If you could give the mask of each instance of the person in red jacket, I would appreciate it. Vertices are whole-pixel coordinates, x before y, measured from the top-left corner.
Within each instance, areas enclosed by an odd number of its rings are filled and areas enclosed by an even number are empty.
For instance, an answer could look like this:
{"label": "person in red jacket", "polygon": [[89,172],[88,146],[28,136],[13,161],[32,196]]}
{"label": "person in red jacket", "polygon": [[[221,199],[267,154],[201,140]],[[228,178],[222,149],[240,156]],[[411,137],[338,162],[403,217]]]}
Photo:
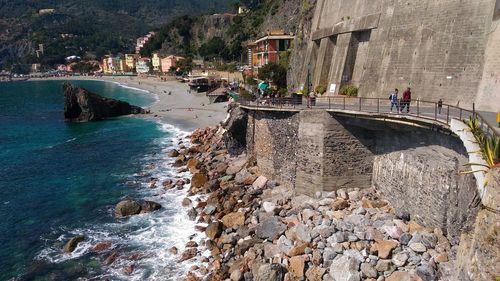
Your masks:
{"label": "person in red jacket", "polygon": [[401,112],[403,112],[405,106],[408,114],[410,110],[411,96],[411,90],[412,89],[408,88],[407,89],[403,94],[401,109]]}

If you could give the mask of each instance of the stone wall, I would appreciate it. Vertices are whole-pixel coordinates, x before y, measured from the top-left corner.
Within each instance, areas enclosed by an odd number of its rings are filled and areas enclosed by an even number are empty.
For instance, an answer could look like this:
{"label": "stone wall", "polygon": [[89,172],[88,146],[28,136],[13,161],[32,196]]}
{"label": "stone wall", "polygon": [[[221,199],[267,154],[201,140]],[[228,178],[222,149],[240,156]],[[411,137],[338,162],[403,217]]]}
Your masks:
{"label": "stone wall", "polygon": [[474,178],[470,175],[464,175],[459,173],[468,161],[466,151],[459,138],[448,130],[442,129],[438,132],[433,126],[426,128],[382,120],[368,116],[358,116],[322,111],[303,111],[291,112],[247,110],[249,115],[247,138],[247,153],[256,157],[259,166],[265,175],[295,188],[297,193],[315,196],[318,191],[333,191],[342,188],[367,188],[373,186],[397,208],[408,211],[415,220],[429,227],[439,227],[445,231],[453,242],[457,244],[461,233],[470,228],[473,223],[480,202]]}
{"label": "stone wall", "polygon": [[477,95],[482,110],[498,110],[490,103],[484,102],[490,97],[499,98],[494,86],[498,84],[498,74],[494,70],[497,65],[498,48],[494,48],[498,33],[498,20],[494,21],[495,0],[471,0],[467,1],[445,0],[416,0],[400,1],[378,0],[318,0],[312,21],[308,47],[301,50],[306,52],[302,65],[295,66],[292,70],[298,73],[290,76],[295,78],[290,82],[292,88],[297,89],[307,81],[307,67],[311,68],[310,75],[313,86],[320,84],[336,84],[338,90],[341,84],[353,84],[359,87],[360,95],[366,97],[386,97],[387,93],[395,88],[413,87],[414,98],[429,100],[437,100],[441,97],[447,103],[471,107]]}

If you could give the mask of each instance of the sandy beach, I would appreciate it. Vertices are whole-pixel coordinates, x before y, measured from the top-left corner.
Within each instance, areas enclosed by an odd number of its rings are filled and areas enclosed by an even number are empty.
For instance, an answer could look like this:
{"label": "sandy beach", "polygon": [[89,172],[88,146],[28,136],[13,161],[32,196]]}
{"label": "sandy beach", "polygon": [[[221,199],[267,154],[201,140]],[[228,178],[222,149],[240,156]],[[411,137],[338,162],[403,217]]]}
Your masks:
{"label": "sandy beach", "polygon": [[163,122],[187,131],[191,131],[197,128],[216,125],[226,118],[227,114],[226,110],[227,106],[227,102],[223,103],[210,104],[208,98],[205,93],[188,93],[188,86],[173,79],[170,81],[162,81],[158,78],[143,78],[127,76],[119,76],[87,77],[84,76],[80,77],[63,77],[43,78],[47,80],[95,80],[115,82],[125,86],[144,90],[156,95],[158,97],[158,101],[150,107],[152,117],[158,118]]}

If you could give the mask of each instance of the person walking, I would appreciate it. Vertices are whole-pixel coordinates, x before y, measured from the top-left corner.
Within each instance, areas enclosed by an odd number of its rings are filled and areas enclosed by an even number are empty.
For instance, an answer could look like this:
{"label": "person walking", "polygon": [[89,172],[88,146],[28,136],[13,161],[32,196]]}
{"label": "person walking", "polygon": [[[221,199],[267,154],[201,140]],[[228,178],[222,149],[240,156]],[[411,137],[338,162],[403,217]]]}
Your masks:
{"label": "person walking", "polygon": [[402,102],[401,107],[401,113],[406,107],[406,111],[408,114],[410,110],[411,96],[411,89],[408,87],[406,91],[403,94]]}
{"label": "person walking", "polygon": [[438,102],[438,106],[437,104],[438,108],[438,113],[441,114],[443,103],[442,99],[441,98]]}
{"label": "person walking", "polygon": [[389,99],[391,103],[391,107],[390,109],[391,113],[393,112],[393,108],[396,107],[397,112],[399,112],[398,97],[398,89],[396,88],[394,92],[390,95]]}

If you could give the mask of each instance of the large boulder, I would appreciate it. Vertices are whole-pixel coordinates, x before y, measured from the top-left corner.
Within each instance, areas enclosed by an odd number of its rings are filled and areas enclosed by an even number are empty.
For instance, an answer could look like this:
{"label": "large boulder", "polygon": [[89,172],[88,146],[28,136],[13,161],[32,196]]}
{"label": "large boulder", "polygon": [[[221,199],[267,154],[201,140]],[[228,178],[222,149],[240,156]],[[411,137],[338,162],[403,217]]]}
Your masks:
{"label": "large boulder", "polygon": [[223,229],[222,224],[223,223],[218,222],[214,222],[208,225],[205,232],[206,232],[207,237],[213,240],[220,237],[221,234]]}
{"label": "large boulder", "polygon": [[161,209],[162,208],[161,204],[151,201],[143,201],[141,205],[141,213],[147,213],[156,211]]}
{"label": "large boulder", "polygon": [[132,200],[123,200],[116,205],[115,210],[115,215],[117,218],[128,217],[126,216],[136,215],[140,213],[142,209],[142,205],[137,202]]}
{"label": "large boulder", "polygon": [[76,248],[79,243],[85,240],[85,237],[80,235],[70,239],[65,245],[63,249],[64,249],[64,252],[69,253],[73,252]]}
{"label": "large boulder", "polygon": [[231,155],[237,155],[245,151],[246,147],[246,134],[247,130],[248,114],[236,104],[233,103],[228,106],[229,118],[222,124],[226,131],[225,132],[223,138],[226,147]]}
{"label": "large boulder", "polygon": [[64,99],[64,116],[66,120],[76,122],[82,122],[97,121],[113,117],[132,114],[144,114],[145,110],[139,107],[131,105],[129,103],[113,99],[100,96],[80,87],[66,83],[63,85]]}

